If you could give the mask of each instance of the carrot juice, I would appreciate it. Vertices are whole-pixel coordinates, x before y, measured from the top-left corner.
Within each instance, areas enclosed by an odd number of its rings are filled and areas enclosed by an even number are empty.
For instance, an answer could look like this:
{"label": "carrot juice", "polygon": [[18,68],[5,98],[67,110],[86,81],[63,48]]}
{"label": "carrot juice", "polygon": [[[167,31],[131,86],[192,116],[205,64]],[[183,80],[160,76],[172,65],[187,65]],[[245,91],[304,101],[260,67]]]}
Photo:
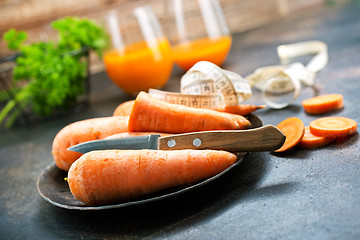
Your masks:
{"label": "carrot juice", "polygon": [[216,39],[204,38],[185,43],[179,44],[173,47],[172,51],[174,56],[174,60],[176,64],[186,71],[199,61],[208,61],[220,66],[224,61],[230,49],[232,40],[230,36],[223,36]]}
{"label": "carrot juice", "polygon": [[123,49],[114,49],[107,51],[104,55],[104,60],[106,71],[110,79],[118,86],[128,94],[135,94],[140,91],[146,91],[150,88],[159,88],[165,85],[171,73],[173,63],[170,45],[166,39],[160,39],[155,47],[149,47],[147,43],[144,41],[132,44],[127,46]]}

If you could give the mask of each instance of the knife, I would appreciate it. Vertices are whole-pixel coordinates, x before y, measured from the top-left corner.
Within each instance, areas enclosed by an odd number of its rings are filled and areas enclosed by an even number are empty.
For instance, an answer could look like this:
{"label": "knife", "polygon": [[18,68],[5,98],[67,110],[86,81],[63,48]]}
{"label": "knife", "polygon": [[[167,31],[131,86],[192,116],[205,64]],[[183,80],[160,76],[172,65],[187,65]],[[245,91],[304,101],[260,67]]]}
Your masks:
{"label": "knife", "polygon": [[279,129],[272,125],[267,125],[259,128],[244,130],[233,130],[207,131],[179,134],[161,137],[161,135],[149,135],[143,136],[127,137],[116,139],[108,139],[89,141],[78,144],[68,148],[68,150],[81,153],[84,153],[95,150],[119,149],[126,150],[151,149],[158,150],[200,149],[204,149],[223,150],[233,152],[244,152],[267,151],[275,150],[281,147],[285,141],[286,138]]}

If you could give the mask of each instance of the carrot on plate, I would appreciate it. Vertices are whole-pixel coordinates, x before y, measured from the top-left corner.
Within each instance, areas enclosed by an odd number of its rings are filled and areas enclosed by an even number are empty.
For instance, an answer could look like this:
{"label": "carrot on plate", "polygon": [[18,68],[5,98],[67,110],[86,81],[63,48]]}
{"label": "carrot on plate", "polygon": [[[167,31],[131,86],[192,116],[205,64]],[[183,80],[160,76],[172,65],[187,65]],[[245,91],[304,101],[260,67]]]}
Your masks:
{"label": "carrot on plate", "polygon": [[298,118],[294,117],[291,117],[284,120],[277,125],[277,127],[286,137],[286,139],[282,147],[274,151],[277,152],[282,152],[287,150],[295,146],[300,142],[303,137],[305,133],[305,127],[302,121]]}
{"label": "carrot on plate", "polygon": [[223,112],[245,116],[250,114],[255,111],[259,109],[262,109],[266,107],[266,105],[260,105],[260,106],[248,104],[239,104],[241,105],[229,106],[225,106],[212,109],[221,112]]}
{"label": "carrot on plate", "polygon": [[[244,116],[248,115],[253,112],[259,109],[262,109],[266,107],[266,105],[260,105],[260,106],[248,104],[239,104],[241,105],[229,106],[224,106],[211,109],[219,112],[223,112],[227,113],[236,114]],[[133,107],[135,100],[131,100],[122,103],[116,108],[113,114],[113,116],[129,116]]]}
{"label": "carrot on plate", "polygon": [[122,132],[128,132],[128,121],[129,117],[102,117],[100,118],[96,118],[84,120],[72,123],[66,126],[57,133],[53,141],[52,148],[52,152],[53,158],[58,168],[67,171],[70,167],[72,163],[83,154],[71,151],[66,150],[70,147],[80,143],[93,140],[102,139],[110,135]]}
{"label": "carrot on plate", "polygon": [[133,105],[135,101],[136,100],[130,100],[125,102],[124,102],[117,106],[117,107],[114,111],[113,116],[129,116],[131,112]]}
{"label": "carrot on plate", "polygon": [[154,150],[104,150],[89,152],[81,156],[71,167],[68,173],[68,183],[71,191],[76,199],[89,205],[103,205],[115,203],[127,199],[151,193],[168,188],[191,183],[214,176],[224,170],[235,162],[237,158],[234,154],[225,151],[207,150],[174,150],[170,151]]}
{"label": "carrot on plate", "polygon": [[230,130],[245,129],[251,126],[251,123],[244,117],[240,115],[219,112],[209,109],[196,108],[184,106],[183,105],[171,104],[157,99],[144,92],[140,92],[135,101],[129,120],[129,132],[153,132],[176,133],[181,133],[201,131],[212,130]]}
{"label": "carrot on plate", "polygon": [[331,111],[335,110],[340,109],[343,107],[343,95],[339,94],[328,94],[326,95],[322,95],[310,98],[303,101],[302,104],[305,111],[310,114],[322,114]]}
{"label": "carrot on plate", "polygon": [[305,133],[299,144],[300,147],[305,148],[318,148],[329,144],[335,140],[335,138],[333,137],[327,137],[317,136],[311,133],[310,130],[309,126],[306,126],[305,129]]}
{"label": "carrot on plate", "polygon": [[357,131],[357,122],[352,119],[344,117],[334,116],[330,117],[325,117],[314,120],[309,124],[310,130],[312,134],[325,137],[345,137],[354,133]]}

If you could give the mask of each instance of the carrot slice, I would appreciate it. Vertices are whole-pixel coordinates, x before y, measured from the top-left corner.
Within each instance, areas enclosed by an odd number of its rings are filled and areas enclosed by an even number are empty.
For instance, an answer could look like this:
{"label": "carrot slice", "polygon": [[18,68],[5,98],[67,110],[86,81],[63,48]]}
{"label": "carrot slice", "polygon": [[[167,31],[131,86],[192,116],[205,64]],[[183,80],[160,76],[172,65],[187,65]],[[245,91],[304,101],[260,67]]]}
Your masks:
{"label": "carrot slice", "polygon": [[303,101],[302,104],[304,108],[305,111],[310,114],[322,114],[331,111],[335,110],[340,109],[343,107],[343,95],[339,94],[327,94],[329,95],[324,95],[313,97]]}
{"label": "carrot slice", "polygon": [[348,135],[344,137],[339,137],[335,138],[335,139],[334,143],[339,144],[340,144],[346,141],[350,138],[351,135]]}
{"label": "carrot slice", "polygon": [[191,183],[216,175],[227,168],[235,162],[237,158],[234,154],[225,151],[209,150],[174,150],[170,151],[154,150],[105,150],[89,152],[83,155],[72,165],[68,173],[68,181],[70,189],[75,198],[89,205],[102,205],[119,202],[119,201],[151,193],[168,188]]}
{"label": "carrot slice", "polygon": [[219,112],[209,109],[196,108],[173,104],[168,103],[155,98],[145,92],[140,92],[136,99],[130,115],[128,128],[130,132],[152,132],[175,133],[181,133],[211,130],[237,130],[249,128],[251,124],[245,117],[239,115]]}
{"label": "carrot slice", "polygon": [[311,122],[310,123],[309,127],[312,134],[320,136],[329,137],[344,137],[348,135],[350,135],[356,132],[357,130],[357,122],[350,118],[333,116],[334,117],[325,117],[317,119]]}
{"label": "carrot slice", "polygon": [[318,148],[329,144],[335,140],[335,138],[333,137],[327,137],[317,136],[313,134],[310,131],[310,129],[307,125],[305,128],[305,133],[299,144],[300,147],[305,148]]}
{"label": "carrot slice", "polygon": [[303,123],[300,119],[295,117],[291,117],[291,118],[286,119],[277,125],[277,127],[286,137],[286,139],[282,147],[274,151],[277,152],[282,152],[287,150],[295,146],[300,142],[304,135],[305,131],[305,127]]}

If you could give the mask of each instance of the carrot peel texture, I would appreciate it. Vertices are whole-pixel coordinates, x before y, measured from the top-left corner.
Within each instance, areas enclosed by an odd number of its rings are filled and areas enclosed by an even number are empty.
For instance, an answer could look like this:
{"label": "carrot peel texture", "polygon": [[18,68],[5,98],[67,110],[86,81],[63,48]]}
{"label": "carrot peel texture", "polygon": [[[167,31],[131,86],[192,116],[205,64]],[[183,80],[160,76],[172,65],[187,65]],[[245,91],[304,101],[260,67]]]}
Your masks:
{"label": "carrot peel texture", "polygon": [[68,173],[69,185],[71,191],[75,198],[89,205],[102,205],[109,204],[151,193],[164,189],[191,183],[210,177],[224,170],[236,161],[236,155],[225,151],[205,150],[174,150],[170,151],[152,150],[104,150],[102,151],[92,151],[81,156],[71,167]]}
{"label": "carrot peel texture", "polygon": [[214,108],[214,110],[221,112],[231,113],[232,114],[236,114],[244,116],[248,115],[255,111],[259,109],[262,109],[266,107],[266,105],[260,105],[260,106],[248,104],[241,104],[239,105],[231,106],[227,106]]}
{"label": "carrot peel texture", "polygon": [[[225,106],[213,108],[211,109],[219,112],[223,112],[227,113],[236,114],[244,116],[248,115],[255,111],[259,109],[262,109],[266,107],[266,105],[259,105],[261,106],[246,104],[239,104],[241,105],[229,106]],[[133,107],[135,100],[129,100],[118,105],[114,111],[113,116],[129,116]]]}
{"label": "carrot peel texture", "polygon": [[80,143],[93,140],[102,139],[110,135],[122,132],[127,132],[128,126],[128,121],[129,117],[119,117],[106,117],[89,119],[75,122],[66,126],[57,133],[53,141],[52,148],[52,153],[55,164],[56,163],[57,167],[65,171],[68,171],[72,163],[76,161],[82,154],[75,152],[66,150],[70,147]]}
{"label": "carrot peel texture", "polygon": [[214,110],[206,109],[202,109],[167,103],[157,99],[144,92],[140,92],[135,101],[129,120],[129,131],[140,132],[153,132],[176,133],[181,133],[211,130],[229,130],[244,129],[249,128],[251,124],[245,117],[238,115],[228,113],[218,112]]}
{"label": "carrot peel texture", "polygon": [[135,101],[136,100],[130,100],[125,102],[124,102],[117,106],[115,110],[114,111],[113,116],[129,116],[131,112],[133,105]]}

